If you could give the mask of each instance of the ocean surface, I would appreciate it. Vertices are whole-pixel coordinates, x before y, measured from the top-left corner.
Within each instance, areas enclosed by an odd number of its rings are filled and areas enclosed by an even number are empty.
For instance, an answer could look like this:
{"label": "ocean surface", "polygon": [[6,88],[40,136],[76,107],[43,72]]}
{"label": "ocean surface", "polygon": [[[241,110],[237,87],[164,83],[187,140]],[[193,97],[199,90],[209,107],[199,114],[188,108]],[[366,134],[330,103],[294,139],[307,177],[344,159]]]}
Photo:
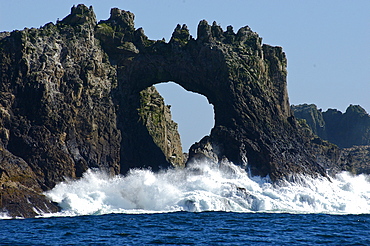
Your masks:
{"label": "ocean surface", "polygon": [[156,245],[161,244],[184,245],[315,245],[319,244],[326,245],[370,245],[370,215],[343,215],[309,214],[262,213],[210,212],[175,212],[171,213],[147,214],[116,214],[69,217],[42,218],[18,220],[0,220],[0,245]]}
{"label": "ocean surface", "polygon": [[293,176],[289,181],[272,184],[268,178],[252,177],[244,170],[230,163],[219,165],[208,163],[195,163],[186,169],[173,169],[157,173],[146,170],[131,170],[129,175],[110,177],[99,171],[89,169],[80,180],[66,180],[44,195],[61,205],[62,211],[54,214],[44,214],[34,219],[9,219],[6,214],[0,214],[0,245],[144,245],[159,244],[190,245],[309,245],[315,244],[334,245],[370,245],[370,176],[364,175],[354,176],[348,173],[340,173],[336,177],[315,179],[303,176]]}

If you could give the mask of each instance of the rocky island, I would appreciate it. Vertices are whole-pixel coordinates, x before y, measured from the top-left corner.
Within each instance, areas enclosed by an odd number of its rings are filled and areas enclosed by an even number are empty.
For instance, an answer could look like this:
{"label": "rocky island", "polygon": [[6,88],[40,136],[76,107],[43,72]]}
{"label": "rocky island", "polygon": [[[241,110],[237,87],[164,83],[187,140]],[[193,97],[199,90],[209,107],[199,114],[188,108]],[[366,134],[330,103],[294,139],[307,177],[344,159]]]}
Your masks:
{"label": "rocky island", "polygon": [[[156,170],[173,167],[182,169],[189,161],[207,159],[216,163],[227,160],[250,170],[252,175],[269,176],[273,182],[282,179],[291,180],[295,174],[304,174],[317,177],[344,170],[365,172],[369,170],[358,168],[356,159],[332,143],[321,139],[306,123],[296,119],[290,106],[287,91],[287,61],[282,48],[263,44],[261,38],[247,26],[235,32],[230,25],[225,31],[215,21],[211,26],[205,19],[199,23],[196,39],[191,36],[186,25],[176,27],[169,42],[150,40],[141,28],[135,29],[133,13],[113,8],[109,19],[97,22],[93,9],[80,4],[71,8],[71,14],[55,24],[49,23],[40,28],[0,33],[0,210],[12,216],[32,217],[42,213],[58,211],[59,207],[42,194],[66,178],[79,178],[88,168],[98,168],[112,174],[125,174],[129,169],[149,167]],[[215,123],[210,136],[206,136],[190,148],[188,157],[183,154],[176,123],[172,121],[170,110],[153,86],[154,84],[173,81],[187,90],[204,95],[214,107]]]}
{"label": "rocky island", "polygon": [[308,125],[312,130],[312,132],[321,138],[337,145],[342,148],[349,148],[355,146],[370,145],[370,115],[359,105],[350,105],[344,113],[335,109],[329,109],[324,112],[315,105],[313,104],[308,105],[303,103],[302,105],[291,105],[296,118],[304,119]]}

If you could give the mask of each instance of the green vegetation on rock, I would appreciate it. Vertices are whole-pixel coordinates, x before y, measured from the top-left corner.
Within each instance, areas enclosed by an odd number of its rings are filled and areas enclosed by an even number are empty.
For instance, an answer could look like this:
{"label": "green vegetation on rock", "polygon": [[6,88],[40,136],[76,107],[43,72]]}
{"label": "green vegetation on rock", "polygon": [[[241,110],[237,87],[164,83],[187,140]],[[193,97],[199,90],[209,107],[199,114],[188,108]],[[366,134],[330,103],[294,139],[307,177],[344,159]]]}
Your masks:
{"label": "green vegetation on rock", "polygon": [[105,23],[101,23],[97,25],[96,32],[97,35],[103,35],[109,37],[113,37],[114,33],[114,30],[113,29],[109,24]]}
{"label": "green vegetation on rock", "polygon": [[185,161],[183,156],[181,144],[180,136],[178,132],[177,125],[171,118],[170,107],[165,105],[163,99],[157,91],[154,86],[152,86],[145,89],[140,92],[140,107],[138,110],[139,115],[142,122],[145,125],[157,146],[159,146],[167,158],[167,161],[173,165],[179,167],[183,166]]}

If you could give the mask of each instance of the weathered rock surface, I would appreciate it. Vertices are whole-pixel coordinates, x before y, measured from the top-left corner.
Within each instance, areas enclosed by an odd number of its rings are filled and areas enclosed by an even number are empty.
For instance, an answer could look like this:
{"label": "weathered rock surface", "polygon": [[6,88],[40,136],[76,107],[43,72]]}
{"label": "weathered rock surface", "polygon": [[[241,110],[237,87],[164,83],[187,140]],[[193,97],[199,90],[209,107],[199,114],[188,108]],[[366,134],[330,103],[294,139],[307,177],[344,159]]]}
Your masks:
{"label": "weathered rock surface", "polygon": [[[117,86],[117,68],[110,63],[107,54],[103,51],[99,40],[95,38],[96,19],[93,9],[80,5],[73,8],[71,14],[55,25],[50,23],[39,29],[28,29],[0,35],[0,133],[1,161],[0,165],[1,209],[13,216],[33,216],[40,212],[56,211],[58,207],[48,201],[48,205],[40,206],[46,199],[41,193],[52,188],[66,177],[78,178],[89,168],[100,168],[112,174],[118,174],[129,165],[121,163],[121,153],[127,143],[123,141],[128,134],[132,140],[139,137],[135,134],[141,134],[139,142],[148,142],[151,138],[146,127],[150,127],[150,124],[138,123],[138,105],[132,104],[131,109],[136,112],[137,118],[126,117],[117,124],[117,109],[124,113],[126,104],[131,99],[123,98],[124,103],[117,104],[113,95]],[[151,155],[160,157],[147,165],[156,168],[161,165],[167,167],[171,165],[172,157],[178,156],[173,165],[182,163],[181,146],[179,151],[163,146],[164,151],[154,143],[150,146],[142,145],[142,149],[148,148],[152,151],[139,153],[146,154],[149,162]],[[178,132],[172,122],[167,125],[168,115],[162,119],[162,125],[166,125],[167,129],[163,129],[161,133],[171,141],[172,133],[165,130]],[[130,121],[134,121],[138,128],[142,127],[142,133],[131,128],[119,129]],[[125,151],[137,151],[134,144],[133,149],[125,149]],[[156,106],[164,108],[159,102]],[[140,98],[138,93],[138,103]]]}
{"label": "weathered rock surface", "polygon": [[166,160],[174,166],[177,167],[183,167],[185,163],[184,154],[182,149],[180,135],[178,131],[178,127],[177,123],[172,120],[170,105],[165,105],[164,100],[160,95],[154,86],[149,87],[140,93],[141,99],[141,106],[139,110],[144,109],[143,111],[139,112],[139,114],[144,122],[149,132],[157,146],[159,146],[166,157]]}
{"label": "weathered rock surface", "polygon": [[[308,105],[306,104],[302,105],[292,106],[292,107],[297,117],[305,118],[298,120],[298,124],[303,137],[307,140],[307,149],[310,149],[316,158],[317,162],[327,170],[331,175],[341,171],[348,171],[354,174],[370,174],[370,145],[358,145],[347,148],[340,148],[335,144],[323,139],[323,138],[328,136],[326,132],[331,132],[330,128],[328,129],[331,125],[325,125],[326,122],[322,116],[321,110],[317,110],[316,105]],[[361,117],[356,116],[352,118],[353,122],[349,128],[358,131],[358,129],[353,129],[352,126],[358,126],[359,124],[358,119],[360,118],[362,122],[367,118],[365,114],[360,113]],[[353,111],[352,108],[361,108],[358,106],[349,106],[348,111]],[[338,112],[342,115],[339,111],[331,109],[326,112]],[[341,118],[339,117],[336,122],[341,126]],[[351,134],[347,132],[345,135],[350,136]],[[355,136],[355,132],[351,133]],[[348,120],[348,117],[343,119]],[[360,112],[364,112],[362,109]],[[335,124],[333,121],[331,124]]]}
{"label": "weathered rock surface", "polygon": [[341,161],[342,166],[346,165],[350,168],[347,170],[355,174],[370,174],[370,145],[365,145],[367,146],[355,146],[350,148],[346,148],[342,150],[343,152],[342,156]]}
{"label": "weathered rock surface", "polygon": [[329,109],[324,112],[318,109],[316,105],[312,104],[309,105],[305,104],[292,106],[294,113],[297,118],[306,120],[307,123],[315,134],[321,138],[337,145],[342,148],[349,148],[356,145],[370,145],[370,116],[360,105],[350,105],[347,109],[345,113],[343,113],[335,109]]}
{"label": "weathered rock surface", "polygon": [[53,203],[44,196],[42,194],[42,190],[35,174],[27,163],[20,158],[15,156],[8,151],[1,148],[0,151],[0,182],[1,186],[0,199],[0,206],[2,210],[12,217],[33,217],[41,213],[57,212],[59,209],[57,205]]}
{"label": "weathered rock surface", "polygon": [[327,140],[327,136],[325,122],[321,109],[319,110],[316,105],[312,104],[308,105],[309,104],[304,104],[300,105],[292,105],[291,107],[296,118],[300,119],[304,119],[314,134],[321,137],[322,138]]}
{"label": "weathered rock surface", "polygon": [[[305,172],[315,175],[324,175],[324,169],[317,164],[312,156],[304,150],[304,146],[290,109],[286,87],[286,58],[280,47],[262,45],[260,37],[248,27],[241,28],[236,34],[230,26],[225,32],[215,23],[211,26],[205,21],[201,21],[198,27],[197,40],[191,37],[186,26],[177,26],[169,43],[161,41],[151,41],[145,36],[142,29],[134,29],[131,15],[114,9],[109,20],[100,23],[98,27],[110,30],[121,30],[123,34],[110,34],[114,39],[109,39],[106,35],[101,37],[102,45],[117,66],[119,85],[118,91],[124,95],[119,98],[131,98],[140,91],[154,84],[162,82],[173,81],[179,84],[187,90],[199,93],[207,97],[208,101],[214,105],[215,115],[215,126],[208,139],[219,151],[215,154],[219,160],[226,158],[235,163],[248,165],[254,175],[269,175],[274,179],[283,178],[289,173]],[[123,47],[129,47],[129,51],[123,52]],[[112,43],[119,48],[112,49]],[[199,158],[201,153],[199,148],[197,154]],[[194,152],[190,149],[190,159]],[[128,16],[128,20],[123,20]]]}
{"label": "weathered rock surface", "polygon": [[[225,32],[215,23],[209,25],[205,20],[199,23],[196,40],[190,35],[186,25],[176,27],[169,42],[149,40],[141,28],[135,30],[133,13],[112,8],[110,18],[97,24],[93,9],[82,5],[72,8],[71,14],[56,24],[50,23],[39,29],[28,29],[0,34],[0,145],[1,149],[0,182],[3,201],[0,208],[14,216],[33,216],[33,213],[54,211],[58,208],[50,202],[43,206],[33,201],[46,199],[41,192],[52,188],[66,177],[78,179],[87,168],[100,168],[112,174],[125,173],[131,168],[151,167],[154,171],[163,168],[183,166],[184,158],[176,125],[170,118],[169,107],[165,106],[161,97],[151,86],[158,83],[173,81],[190,91],[204,95],[215,108],[215,125],[210,134],[192,146],[189,152],[189,159],[200,159],[207,158],[217,163],[228,160],[249,169],[253,175],[270,176],[272,180],[288,178],[297,173],[303,173],[313,176],[326,175],[326,169],[341,170],[345,168],[335,163],[338,149],[318,138],[295,120],[289,104],[286,83],[286,58],[282,48],[262,44],[262,39],[248,27],[243,27],[235,33],[230,25]],[[19,207],[12,207],[12,201],[18,201]]]}

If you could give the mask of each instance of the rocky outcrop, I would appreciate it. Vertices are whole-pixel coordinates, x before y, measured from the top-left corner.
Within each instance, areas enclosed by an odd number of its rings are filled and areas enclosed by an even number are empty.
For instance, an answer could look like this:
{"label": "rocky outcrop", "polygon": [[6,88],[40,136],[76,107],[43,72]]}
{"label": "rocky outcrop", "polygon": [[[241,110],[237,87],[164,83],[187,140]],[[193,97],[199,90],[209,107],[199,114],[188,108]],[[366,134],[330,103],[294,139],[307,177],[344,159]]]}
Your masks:
{"label": "rocky outcrop", "polygon": [[317,108],[317,106],[313,104],[307,105],[309,104],[304,104],[300,105],[292,105],[291,107],[296,118],[300,119],[304,119],[315,135],[319,136],[324,139],[327,139],[327,135],[326,130],[325,121],[323,117],[322,110]]}
{"label": "rocky outcrop", "polygon": [[[41,192],[52,188],[66,177],[78,179],[87,168],[100,168],[112,174],[124,174],[131,168],[149,167],[155,170],[171,167],[182,167],[184,160],[176,125],[170,118],[169,108],[152,86],[162,82],[174,81],[187,90],[204,95],[215,108],[215,125],[210,134],[192,146],[189,152],[189,159],[208,159],[218,163],[228,160],[250,170],[253,175],[269,176],[274,181],[291,177],[298,173],[314,176],[326,176],[326,169],[344,169],[335,163],[337,150],[325,142],[315,141],[316,137],[296,121],[289,105],[286,82],[286,58],[282,48],[262,44],[262,39],[247,26],[235,32],[231,26],[224,30],[214,22],[211,26],[204,20],[199,23],[196,40],[190,35],[186,25],[176,27],[169,42],[150,40],[141,28],[135,30],[133,13],[112,8],[110,19],[97,23],[93,9],[80,4],[72,9],[71,14],[55,24],[50,23],[39,29],[28,29],[0,34],[0,145],[1,149],[0,180],[2,201],[1,208],[14,216],[32,216],[36,213],[54,211],[58,208],[48,201],[43,206],[36,202],[46,200]],[[14,200],[18,206],[11,205]]]}
{"label": "rocky outcrop", "polygon": [[[215,112],[215,126],[207,141],[218,150],[214,155],[219,160],[225,158],[235,163],[248,166],[255,175],[269,176],[273,179],[282,178],[291,173],[304,172],[314,175],[325,175],[324,169],[317,164],[312,156],[305,151],[303,142],[290,109],[286,87],[286,58],[281,48],[262,44],[259,36],[248,27],[241,28],[236,34],[230,26],[225,32],[215,22],[211,26],[205,21],[201,21],[198,27],[197,39],[191,37],[186,26],[177,26],[169,43],[149,40],[145,35],[142,29],[134,29],[131,15],[124,11],[112,10],[112,14],[109,20],[98,23],[98,29],[117,30],[106,35],[101,35],[100,39],[113,63],[117,64],[119,87],[118,91],[122,94],[121,98],[133,98],[137,93],[154,84],[162,82],[173,81],[179,84],[186,89],[206,96],[209,102],[213,104]],[[201,156],[201,146],[197,146],[197,157]],[[189,151],[192,159],[193,149]]]}
{"label": "rocky outcrop", "polygon": [[[80,7],[72,9],[72,14],[56,25],[50,23],[39,29],[26,29],[22,31],[15,31],[1,40],[0,49],[1,85],[0,83],[1,122],[0,126],[1,138],[0,145],[17,158],[34,180],[33,195],[17,195],[19,201],[25,209],[17,215],[3,199],[9,192],[8,186],[2,182],[3,209],[11,214],[20,216],[33,214],[26,205],[30,201],[42,199],[42,192],[53,188],[57,182],[63,181],[65,177],[76,178],[89,168],[99,167],[113,174],[119,173],[119,159],[120,133],[116,126],[116,110],[110,95],[115,85],[116,77],[115,70],[110,64],[94,36],[95,16],[92,10]],[[22,178],[24,175],[3,162],[1,168],[6,173],[13,173],[12,176]],[[13,186],[14,194],[23,194],[24,190],[21,181],[18,186]],[[48,212],[40,207],[40,211]]]}
{"label": "rocky outcrop", "polygon": [[[303,137],[306,141],[306,148],[316,157],[316,161],[323,167],[326,169],[329,174],[333,175],[341,171],[347,171],[356,174],[370,174],[370,145],[363,145],[353,146],[349,148],[340,148],[335,144],[321,138],[316,134],[320,131],[326,133],[327,130],[325,121],[320,121],[323,119],[321,110],[317,110],[315,105],[305,105],[292,106],[295,113],[299,116],[304,116],[308,118],[304,119],[298,119],[298,125]],[[318,124],[311,124],[315,122],[321,122],[320,129],[314,128]],[[327,110],[329,111],[340,112],[336,110]],[[352,123],[356,126],[356,121]],[[341,121],[337,120],[339,124]],[[360,106],[355,106],[356,108]]]}
{"label": "rocky outcrop", "polygon": [[[180,137],[177,124],[172,119],[170,108],[170,106],[164,104],[164,101],[154,86],[150,86],[139,93],[140,97],[140,106],[138,109],[140,125],[144,126],[151,137],[148,141],[153,142],[155,146],[159,147],[162,153],[164,153],[165,160],[154,160],[155,153],[150,153],[144,154],[146,151],[150,151],[152,148],[145,146],[141,149],[132,150],[131,154],[136,156],[136,159],[132,163],[141,164],[143,168],[151,162],[164,164],[166,163],[170,163],[175,167],[180,167],[184,166],[185,160],[183,154]],[[128,169],[132,167],[128,165],[122,168]],[[133,137],[142,142],[142,138]],[[155,170],[159,169],[155,166],[151,166]],[[159,166],[159,168],[166,168],[166,166]],[[143,154],[146,159],[143,159]],[[139,144],[135,146],[139,146]]]}
{"label": "rocky outcrop", "polygon": [[370,174],[370,145],[366,145],[368,146],[355,146],[350,148],[346,148],[342,150],[342,155],[340,161],[341,165],[344,166],[346,165],[348,167],[348,171],[352,172],[354,174]]}
{"label": "rocky outcrop", "polygon": [[349,148],[356,145],[370,145],[370,116],[360,105],[350,105],[347,109],[345,113],[343,113],[335,109],[329,109],[326,111],[318,110],[316,105],[312,104],[310,105],[304,104],[300,105],[292,106],[294,113],[297,118],[305,120],[312,130],[314,134],[318,135],[321,138],[337,145],[342,148]]}
{"label": "rocky outcrop", "polygon": [[49,200],[42,194],[42,190],[39,183],[37,182],[38,178],[27,163],[22,159],[12,154],[8,151],[2,148],[0,150],[0,182],[1,186],[0,193],[0,205],[2,212],[6,212],[10,217],[33,217],[41,213],[51,213],[56,212],[59,210],[58,206]]}
{"label": "rocky outcrop", "polygon": [[[124,112],[128,98],[121,99],[125,103],[117,104],[113,95],[118,94],[116,90],[118,86],[116,67],[110,63],[109,58],[102,48],[99,40],[95,38],[96,19],[93,9],[81,5],[72,8],[71,14],[55,25],[50,23],[39,29],[27,29],[1,35],[0,46],[0,160],[1,209],[13,216],[33,216],[42,211],[46,212],[58,210],[57,206],[48,202],[49,205],[41,206],[46,200],[42,192],[53,188],[57,182],[63,181],[65,177],[78,178],[89,168],[100,168],[112,174],[124,172],[126,165],[121,163],[122,150],[127,143],[123,141],[128,134],[134,140],[136,134],[142,134],[140,143],[152,138],[146,127],[150,127],[150,124],[138,123],[138,111],[139,105],[132,104],[131,108],[137,115],[135,119],[127,116],[118,123],[117,112]],[[146,163],[155,169],[160,165],[170,167],[173,156],[180,152],[167,147],[164,152],[153,142],[147,160],[152,154],[160,157],[163,163],[158,160]],[[134,132],[132,128],[119,129],[133,120],[143,130]],[[166,130],[174,131],[175,126],[171,122],[161,134],[169,138]],[[182,161],[176,158],[174,164],[178,165]],[[162,120],[162,124],[166,124],[167,117]],[[164,108],[161,101],[157,106]],[[136,149],[124,149],[132,151]],[[147,147],[144,143],[143,148]]]}

